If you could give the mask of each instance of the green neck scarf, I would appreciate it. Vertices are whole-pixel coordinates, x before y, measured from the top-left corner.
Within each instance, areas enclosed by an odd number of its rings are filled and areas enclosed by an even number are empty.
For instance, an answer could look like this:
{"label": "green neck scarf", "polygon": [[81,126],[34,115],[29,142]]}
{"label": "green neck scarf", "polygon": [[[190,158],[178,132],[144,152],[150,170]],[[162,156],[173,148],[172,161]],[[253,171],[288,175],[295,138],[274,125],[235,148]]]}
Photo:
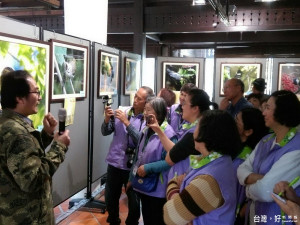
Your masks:
{"label": "green neck scarf", "polygon": [[190,165],[193,169],[197,169],[204,166],[218,158],[222,157],[222,154],[218,153],[219,152],[215,152],[211,151],[209,155],[204,157],[205,156],[199,155],[190,155]]}
{"label": "green neck scarf", "polygon": [[198,121],[199,120],[196,120],[192,123],[186,123],[182,125],[182,127],[184,130],[188,130],[193,127],[197,125]]}
{"label": "green neck scarf", "polygon": [[244,146],[243,150],[242,151],[242,152],[236,157],[244,160],[251,154],[252,150],[249,146]]}
{"label": "green neck scarf", "polygon": [[[284,146],[296,135],[297,131],[296,127],[294,127],[290,129],[284,137],[278,144],[280,144],[278,145],[282,147]],[[263,141],[266,142],[275,137],[276,135],[274,132],[270,137]]]}

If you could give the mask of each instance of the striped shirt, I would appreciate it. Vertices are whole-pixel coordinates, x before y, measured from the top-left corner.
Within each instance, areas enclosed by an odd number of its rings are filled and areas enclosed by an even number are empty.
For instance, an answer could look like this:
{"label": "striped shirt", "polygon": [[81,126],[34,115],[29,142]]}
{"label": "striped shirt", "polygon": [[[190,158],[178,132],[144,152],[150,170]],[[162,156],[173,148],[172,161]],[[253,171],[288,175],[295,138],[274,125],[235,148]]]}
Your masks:
{"label": "striped shirt", "polygon": [[186,224],[186,221],[191,221],[200,216],[213,210],[218,208],[223,205],[224,201],[220,188],[216,180],[212,176],[208,175],[199,175],[193,179],[188,186],[179,193],[180,189],[180,185],[182,177],[180,176],[174,178],[169,182],[167,190],[167,202],[164,206],[164,219],[165,223],[169,225],[176,224]]}

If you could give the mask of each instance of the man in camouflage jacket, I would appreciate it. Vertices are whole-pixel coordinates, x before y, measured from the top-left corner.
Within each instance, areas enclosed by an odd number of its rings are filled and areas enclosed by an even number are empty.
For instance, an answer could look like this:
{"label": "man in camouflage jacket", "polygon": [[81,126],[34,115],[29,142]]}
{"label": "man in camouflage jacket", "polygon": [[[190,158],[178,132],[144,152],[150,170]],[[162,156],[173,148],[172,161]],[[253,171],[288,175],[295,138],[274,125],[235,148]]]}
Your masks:
{"label": "man in camouflage jacket", "polygon": [[[69,132],[67,129],[61,136],[54,132],[58,122],[55,119],[50,113],[46,115],[43,121],[44,127],[42,132],[36,131],[32,126],[32,122],[27,116],[37,113],[37,106],[41,100],[39,91],[35,81],[26,71],[15,71],[7,74],[1,77],[1,102],[3,109],[3,113],[0,117],[0,224],[3,225],[25,224],[23,225],[44,224],[55,224],[54,218],[51,187],[52,177],[58,167],[64,160],[68,145],[70,144]],[[52,141],[52,145],[46,154],[45,149]]]}

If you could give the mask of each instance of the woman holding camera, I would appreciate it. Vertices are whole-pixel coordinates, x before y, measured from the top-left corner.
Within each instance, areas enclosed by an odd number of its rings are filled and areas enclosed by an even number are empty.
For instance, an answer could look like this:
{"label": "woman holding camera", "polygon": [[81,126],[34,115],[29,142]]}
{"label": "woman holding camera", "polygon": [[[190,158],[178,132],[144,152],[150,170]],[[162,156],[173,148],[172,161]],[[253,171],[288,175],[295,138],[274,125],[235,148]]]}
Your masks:
{"label": "woman holding camera", "polygon": [[[163,206],[166,201],[165,195],[166,196],[167,177],[170,166],[166,165],[164,160],[166,153],[157,135],[148,125],[157,121],[162,132],[171,140],[176,141],[177,139],[176,134],[171,126],[166,122],[167,108],[165,101],[161,98],[158,97],[147,100],[144,111],[144,114],[147,126],[142,133],[138,144],[136,157],[132,168],[129,180],[133,187],[140,197],[142,204],[142,211],[144,223],[146,225],[154,225],[164,224],[162,210]],[[150,185],[145,184],[148,182]]]}
{"label": "woman holding camera", "polygon": [[172,163],[168,160],[169,156],[169,151],[166,157],[169,164],[173,165],[170,171],[169,175],[169,179],[172,179],[175,175],[180,175],[186,172],[189,167],[189,154],[199,154],[195,149],[193,137],[193,133],[197,124],[198,120],[201,116],[203,112],[209,109],[210,105],[217,106],[209,100],[209,97],[205,91],[197,88],[198,89],[192,89],[188,91],[184,101],[182,101],[182,112],[183,110],[182,118],[189,123],[183,125],[181,129],[185,130],[179,138],[179,142],[174,143],[161,131],[156,123],[151,124],[150,126],[158,135],[166,151],[172,150],[173,158],[176,158],[176,164]]}

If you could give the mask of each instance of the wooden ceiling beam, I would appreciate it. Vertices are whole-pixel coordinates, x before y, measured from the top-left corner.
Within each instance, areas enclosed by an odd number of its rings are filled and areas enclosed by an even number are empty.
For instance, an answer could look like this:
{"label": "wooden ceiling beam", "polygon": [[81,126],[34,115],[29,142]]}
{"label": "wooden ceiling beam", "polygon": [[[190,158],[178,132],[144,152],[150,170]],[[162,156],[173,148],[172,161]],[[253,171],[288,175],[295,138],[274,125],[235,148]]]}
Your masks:
{"label": "wooden ceiling beam", "polygon": [[38,0],[38,1],[53,7],[55,8],[59,8],[60,6],[60,1],[56,0]]}
{"label": "wooden ceiling beam", "polygon": [[24,10],[10,11],[0,11],[0,15],[10,17],[17,17],[34,16],[62,16],[64,15],[64,11],[62,10],[30,10],[22,9]]}
{"label": "wooden ceiling beam", "polygon": [[8,7],[23,7],[40,6],[50,6],[55,8],[59,8],[60,6],[60,1],[58,0],[1,0],[1,8]]}

